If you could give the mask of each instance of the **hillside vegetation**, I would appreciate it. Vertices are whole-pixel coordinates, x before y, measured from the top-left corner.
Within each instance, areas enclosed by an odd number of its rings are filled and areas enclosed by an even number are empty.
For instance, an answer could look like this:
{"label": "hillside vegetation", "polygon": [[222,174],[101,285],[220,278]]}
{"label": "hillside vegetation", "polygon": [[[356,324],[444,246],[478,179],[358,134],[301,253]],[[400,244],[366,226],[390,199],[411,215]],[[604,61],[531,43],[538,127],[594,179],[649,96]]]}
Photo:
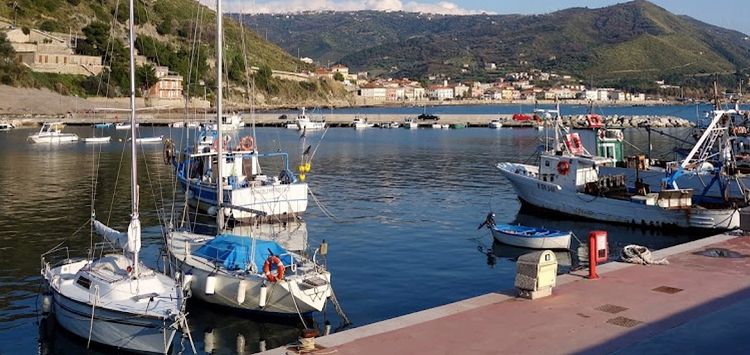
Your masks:
{"label": "hillside vegetation", "polygon": [[[245,19],[250,27],[268,34],[268,38],[288,51],[311,57],[322,62],[341,62],[355,69],[393,76],[425,77],[429,75],[444,74],[453,78],[479,78],[490,79],[505,72],[534,68],[557,71],[600,83],[646,82],[661,79],[684,82],[713,74],[733,75],[750,67],[750,40],[742,33],[710,25],[688,17],[675,15],[649,2],[639,0],[597,9],[573,8],[543,15],[485,15],[460,16],[374,11],[307,13],[290,15],[256,15]],[[500,68],[496,71],[484,70],[486,63],[496,63]]]}
{"label": "hillside vegetation", "polygon": [[[119,96],[127,92],[127,27],[128,9],[126,0],[15,0],[0,2],[0,17],[11,20],[16,17],[18,27],[35,28],[50,32],[71,33],[85,39],[79,41],[76,50],[79,54],[103,56],[110,69],[98,77],[87,78],[75,76],[32,73],[17,66],[2,69],[11,85],[43,86],[70,94]],[[209,89],[215,82],[215,74],[212,69],[215,62],[215,12],[192,0],[137,0],[136,5],[136,50],[157,65],[164,65],[185,77],[185,89],[204,94],[198,83],[202,80]],[[283,101],[287,94],[294,94],[290,99],[324,98],[337,93],[335,89],[327,87],[327,83],[297,83],[268,78],[261,79],[246,73],[245,67],[254,66],[268,69],[293,71],[310,67],[294,58],[277,46],[260,38],[253,32],[246,29],[242,31],[238,22],[225,17],[225,48],[224,57],[226,74],[235,88],[244,88],[248,77],[257,84],[260,79],[263,85],[257,85],[265,96],[280,96]],[[144,89],[154,82],[153,68],[145,66],[139,69],[138,86]]]}

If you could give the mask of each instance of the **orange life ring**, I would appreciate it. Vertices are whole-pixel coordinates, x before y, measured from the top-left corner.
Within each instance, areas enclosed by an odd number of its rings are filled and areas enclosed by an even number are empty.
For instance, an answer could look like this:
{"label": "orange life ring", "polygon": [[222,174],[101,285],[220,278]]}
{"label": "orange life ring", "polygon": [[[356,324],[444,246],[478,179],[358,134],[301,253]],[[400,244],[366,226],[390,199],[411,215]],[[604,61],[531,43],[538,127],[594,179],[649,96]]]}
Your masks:
{"label": "orange life ring", "polygon": [[[263,267],[263,271],[268,281],[272,282],[276,282],[284,278],[285,267],[281,261],[277,256],[271,255],[265,260]],[[276,275],[272,274],[270,270],[272,264],[276,266]]]}
{"label": "orange life ring", "polygon": [[567,175],[567,174],[569,171],[570,167],[570,163],[567,161],[566,161],[562,160],[564,161],[559,161],[557,165],[557,170],[560,175]]}
{"label": "orange life ring", "polygon": [[251,136],[246,136],[242,137],[239,143],[239,147],[241,151],[251,151],[255,150],[255,142],[253,137]]}

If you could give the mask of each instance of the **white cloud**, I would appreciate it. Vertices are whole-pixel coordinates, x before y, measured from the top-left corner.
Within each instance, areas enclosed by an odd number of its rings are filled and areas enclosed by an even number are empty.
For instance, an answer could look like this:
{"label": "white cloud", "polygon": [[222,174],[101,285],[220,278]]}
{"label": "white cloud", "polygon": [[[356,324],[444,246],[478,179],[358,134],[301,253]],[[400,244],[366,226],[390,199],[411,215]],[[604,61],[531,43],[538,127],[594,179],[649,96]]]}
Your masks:
{"label": "white cloud", "polygon": [[[461,15],[478,13],[482,12],[462,8],[454,2],[442,1],[435,3],[427,2],[392,0],[291,0],[287,1],[279,0],[262,1],[242,0],[225,0],[222,5],[225,12],[262,13],[283,13],[307,11],[320,11],[324,10],[347,11],[369,10],[419,12],[428,13]],[[216,0],[199,0],[200,2],[213,8]]]}

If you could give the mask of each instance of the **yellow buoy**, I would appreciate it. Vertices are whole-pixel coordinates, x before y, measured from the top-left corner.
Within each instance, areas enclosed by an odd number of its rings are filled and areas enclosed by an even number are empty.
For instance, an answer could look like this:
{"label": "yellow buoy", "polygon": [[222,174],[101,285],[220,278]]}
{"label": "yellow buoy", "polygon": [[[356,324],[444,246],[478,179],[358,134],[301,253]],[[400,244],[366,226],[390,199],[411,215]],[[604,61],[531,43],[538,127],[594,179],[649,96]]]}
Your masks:
{"label": "yellow buoy", "polygon": [[305,177],[306,177],[304,173],[301,173],[299,176],[300,181],[304,181],[303,182],[305,181]]}

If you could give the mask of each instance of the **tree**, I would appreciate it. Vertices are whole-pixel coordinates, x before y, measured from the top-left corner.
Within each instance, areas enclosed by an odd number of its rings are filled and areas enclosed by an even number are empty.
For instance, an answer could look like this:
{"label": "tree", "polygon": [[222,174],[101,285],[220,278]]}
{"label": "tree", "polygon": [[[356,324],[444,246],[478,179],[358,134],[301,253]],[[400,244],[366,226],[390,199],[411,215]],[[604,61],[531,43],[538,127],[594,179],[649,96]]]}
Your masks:
{"label": "tree", "polygon": [[156,76],[154,66],[146,64],[136,68],[136,86],[143,92],[147,91],[151,87],[159,80]]}
{"label": "tree", "polygon": [[173,33],[174,31],[174,27],[176,27],[173,19],[171,15],[166,15],[163,19],[157,26],[156,28],[157,32],[161,35],[168,35]]}
{"label": "tree", "polygon": [[333,79],[340,82],[343,82],[345,78],[341,72],[337,72],[333,74]]}

